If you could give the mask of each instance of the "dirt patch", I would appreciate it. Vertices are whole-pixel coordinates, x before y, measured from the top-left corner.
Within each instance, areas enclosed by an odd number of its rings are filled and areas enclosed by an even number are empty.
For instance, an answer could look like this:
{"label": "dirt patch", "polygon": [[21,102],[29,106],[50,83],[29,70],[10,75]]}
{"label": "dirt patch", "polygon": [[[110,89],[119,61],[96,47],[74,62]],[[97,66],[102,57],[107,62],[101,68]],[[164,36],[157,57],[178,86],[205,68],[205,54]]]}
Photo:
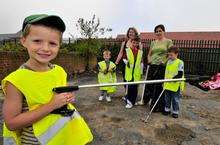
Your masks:
{"label": "dirt patch", "polygon": [[79,110],[83,112],[92,113],[90,112],[94,113],[92,112],[102,111],[100,110],[105,111],[106,110],[106,106],[103,105],[99,103],[95,104],[97,105],[82,105],[77,108],[81,108]]}
{"label": "dirt patch", "polygon": [[179,145],[184,141],[189,141],[196,137],[196,134],[191,130],[181,126],[182,125],[177,124],[173,124],[168,126],[166,124],[164,128],[161,128],[155,129],[155,134],[157,139],[158,139],[166,144],[173,145]]}
{"label": "dirt patch", "polygon": [[115,116],[111,117],[105,114],[104,113],[101,117],[107,122],[117,123],[121,123],[119,122],[126,120],[124,118],[116,117]]}
{"label": "dirt patch", "polygon": [[186,94],[182,94],[182,98],[185,99],[191,99],[193,97],[191,96]]}

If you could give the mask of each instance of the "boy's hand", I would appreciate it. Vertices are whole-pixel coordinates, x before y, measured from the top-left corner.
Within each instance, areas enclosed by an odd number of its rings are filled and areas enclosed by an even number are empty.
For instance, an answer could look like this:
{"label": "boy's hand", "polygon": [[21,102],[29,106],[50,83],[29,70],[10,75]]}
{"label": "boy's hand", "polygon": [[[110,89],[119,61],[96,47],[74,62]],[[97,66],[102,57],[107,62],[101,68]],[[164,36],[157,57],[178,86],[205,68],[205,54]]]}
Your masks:
{"label": "boy's hand", "polygon": [[105,74],[109,73],[108,72],[107,68],[106,71],[105,69],[103,73]]}
{"label": "boy's hand", "polygon": [[76,96],[72,93],[61,93],[59,94],[55,94],[49,103],[53,108],[54,109],[60,108],[61,107],[69,103],[72,103],[74,101],[75,97]]}
{"label": "boy's hand", "polygon": [[112,67],[114,68],[109,69],[109,72],[113,72],[116,71],[116,67]]}
{"label": "boy's hand", "polygon": [[160,64],[164,64],[164,61],[162,60],[160,60]]}
{"label": "boy's hand", "polygon": [[131,63],[127,62],[127,67],[130,68],[130,64]]}

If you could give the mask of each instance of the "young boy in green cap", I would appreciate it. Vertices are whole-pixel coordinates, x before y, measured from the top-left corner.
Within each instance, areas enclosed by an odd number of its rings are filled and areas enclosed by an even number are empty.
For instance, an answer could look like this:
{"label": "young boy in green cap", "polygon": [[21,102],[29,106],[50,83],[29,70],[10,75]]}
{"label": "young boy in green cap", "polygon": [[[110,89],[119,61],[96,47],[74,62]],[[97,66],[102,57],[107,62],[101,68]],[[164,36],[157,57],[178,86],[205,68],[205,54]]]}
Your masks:
{"label": "young boy in green cap", "polygon": [[[65,25],[63,21],[60,17],[53,15],[40,14],[38,15],[33,15],[26,17],[23,23],[22,30],[21,44],[27,49],[30,58],[18,69],[7,76],[2,82],[3,89],[5,96],[3,107],[3,116],[5,122],[3,132],[4,140],[4,144],[27,144],[70,145],[84,145],[92,141],[93,137],[88,126],[76,110],[72,103],[74,96],[72,93],[63,93],[57,94],[52,92],[52,88],[60,86],[67,85],[67,74],[61,66],[49,63],[57,56],[62,40],[62,35],[65,30]],[[65,105],[67,105],[70,113],[65,115],[56,110]]]}

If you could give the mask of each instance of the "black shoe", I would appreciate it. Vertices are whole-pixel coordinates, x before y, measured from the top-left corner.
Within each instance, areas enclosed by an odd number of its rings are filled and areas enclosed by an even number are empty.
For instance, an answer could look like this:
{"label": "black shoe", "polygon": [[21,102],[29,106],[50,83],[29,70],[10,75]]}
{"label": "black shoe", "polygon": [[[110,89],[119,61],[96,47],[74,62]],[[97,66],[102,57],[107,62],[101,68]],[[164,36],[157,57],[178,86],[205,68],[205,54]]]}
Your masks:
{"label": "black shoe", "polygon": [[167,116],[172,112],[168,111],[163,111],[162,114],[166,116]]}
{"label": "black shoe", "polygon": [[172,116],[174,118],[178,118],[178,114],[173,113]]}

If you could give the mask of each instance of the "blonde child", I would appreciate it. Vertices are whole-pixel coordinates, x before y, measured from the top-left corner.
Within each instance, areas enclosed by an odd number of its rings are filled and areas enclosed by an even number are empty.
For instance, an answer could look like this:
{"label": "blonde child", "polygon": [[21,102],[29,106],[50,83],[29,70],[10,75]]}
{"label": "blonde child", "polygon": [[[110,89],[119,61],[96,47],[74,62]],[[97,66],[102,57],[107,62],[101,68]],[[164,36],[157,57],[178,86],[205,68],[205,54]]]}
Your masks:
{"label": "blonde child", "polygon": [[[116,75],[116,65],[111,61],[110,60],[111,56],[111,52],[108,50],[104,50],[103,54],[103,58],[104,60],[98,63],[98,71],[99,69],[98,77],[98,81],[100,84],[103,83],[113,83],[117,82]],[[100,87],[100,90],[101,94],[99,98],[99,101],[102,101],[105,97],[107,101],[107,102],[111,102],[111,98],[110,94],[114,93],[116,91],[116,87],[115,86],[111,86],[109,87]]]}
{"label": "blonde child", "polygon": [[[92,141],[93,137],[89,128],[72,103],[74,96],[72,93],[62,93],[58,94],[51,92],[54,87],[62,86],[67,84],[66,80],[67,74],[61,66],[49,63],[57,56],[62,39],[62,35],[65,30],[65,25],[63,21],[60,17],[53,15],[40,14],[38,15],[33,15],[26,17],[23,23],[22,30],[21,44],[27,49],[30,58],[18,69],[7,76],[2,82],[3,90],[5,94],[5,98],[3,106],[3,116],[5,122],[3,132],[4,140],[4,144],[16,144],[20,145],[33,144],[38,145],[42,144],[53,145],[84,145]],[[60,112],[55,110],[67,104],[70,114],[64,115]]]}

